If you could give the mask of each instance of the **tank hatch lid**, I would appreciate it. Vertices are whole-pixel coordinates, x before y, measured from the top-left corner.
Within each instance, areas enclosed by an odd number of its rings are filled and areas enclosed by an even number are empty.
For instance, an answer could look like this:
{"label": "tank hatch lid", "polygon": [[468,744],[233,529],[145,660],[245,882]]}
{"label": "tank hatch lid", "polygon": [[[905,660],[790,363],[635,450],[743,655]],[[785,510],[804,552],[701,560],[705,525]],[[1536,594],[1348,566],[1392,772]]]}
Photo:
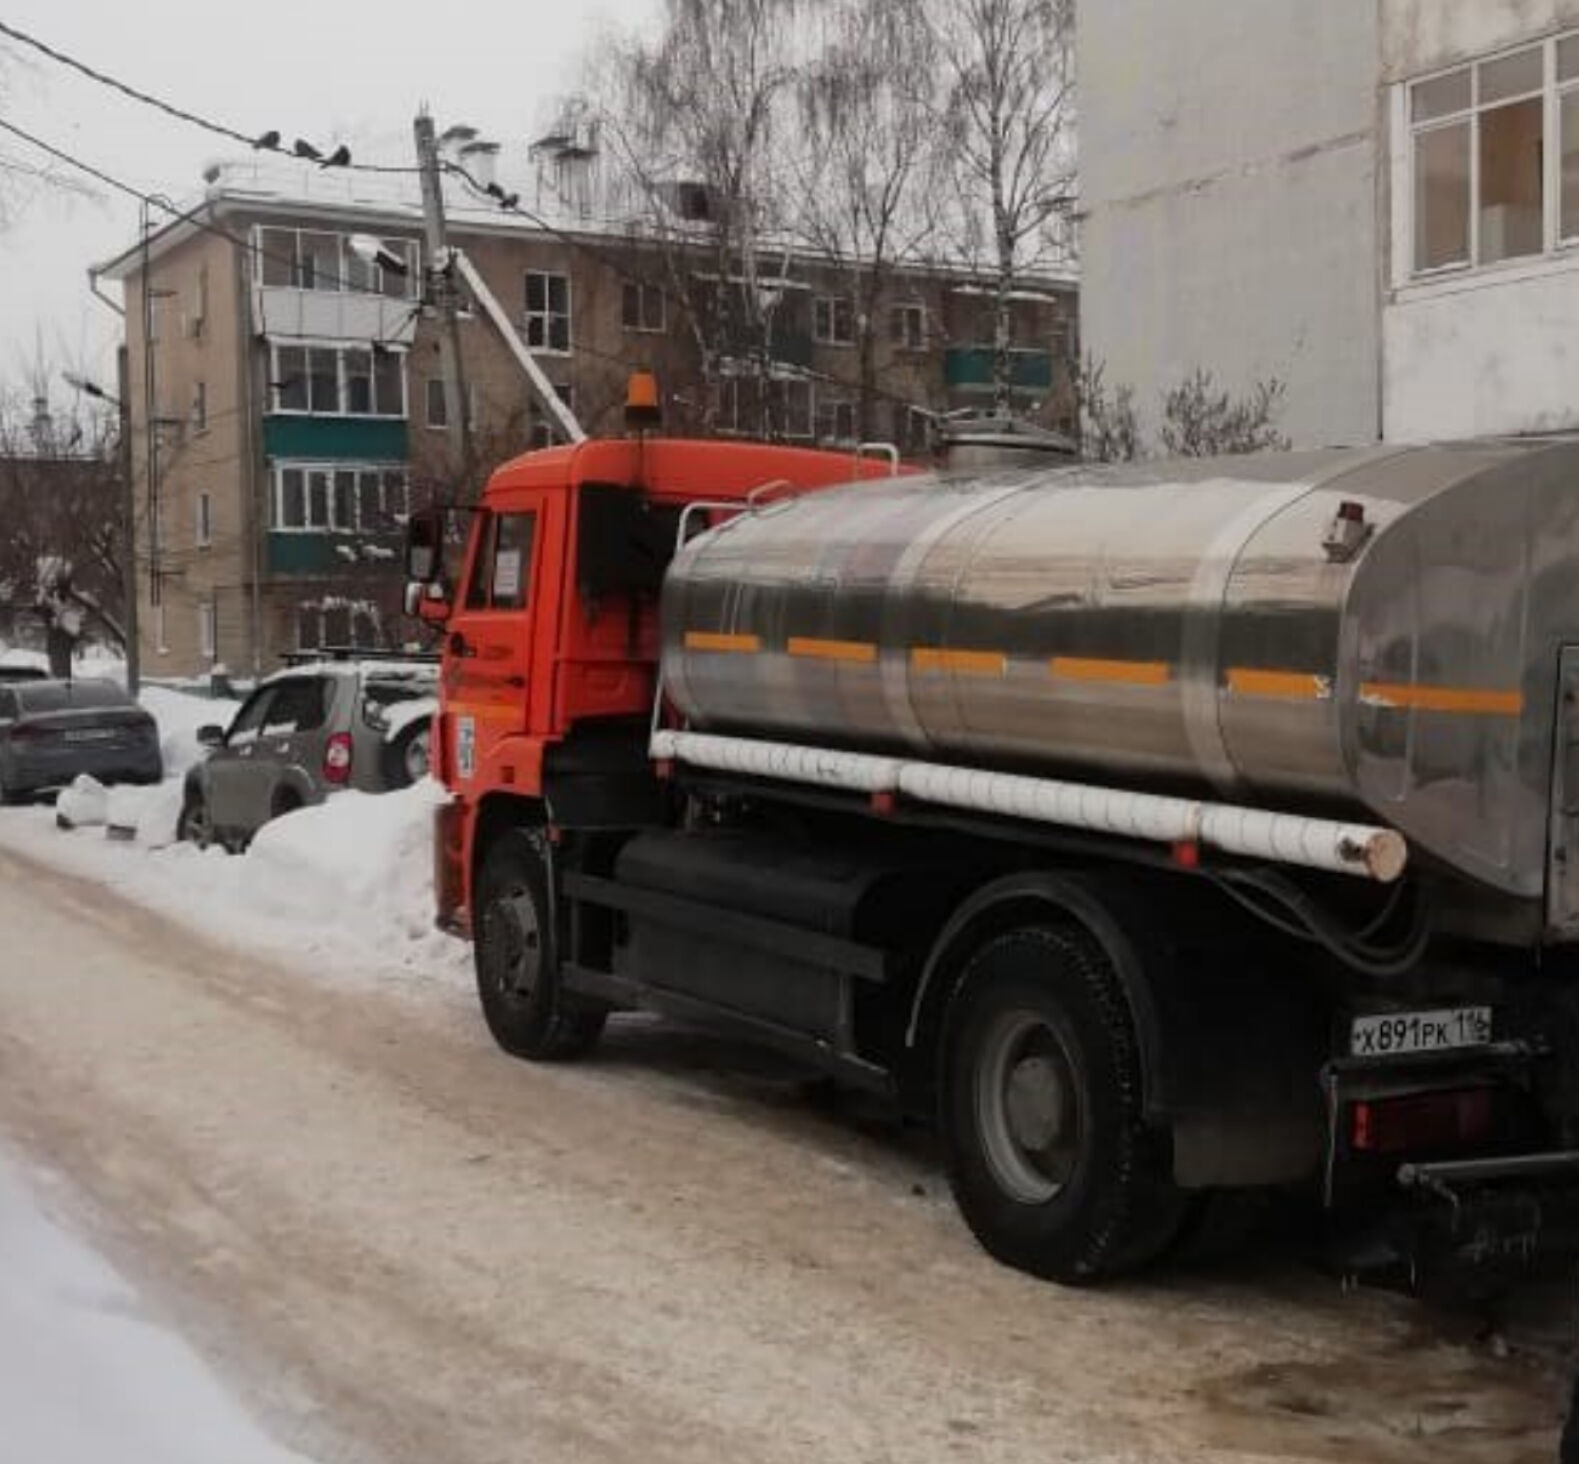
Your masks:
{"label": "tank hatch lid", "polygon": [[1078,445],[1071,437],[1011,417],[991,416],[950,419],[942,424],[938,440],[938,452],[943,465],[950,468],[973,468],[992,465],[1072,464],[1080,460]]}

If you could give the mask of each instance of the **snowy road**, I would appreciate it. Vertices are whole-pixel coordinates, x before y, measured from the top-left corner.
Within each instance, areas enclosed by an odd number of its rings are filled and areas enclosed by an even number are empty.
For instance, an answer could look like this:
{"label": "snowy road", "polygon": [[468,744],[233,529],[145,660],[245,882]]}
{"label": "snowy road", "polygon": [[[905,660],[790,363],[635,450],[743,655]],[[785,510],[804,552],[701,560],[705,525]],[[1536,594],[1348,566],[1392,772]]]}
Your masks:
{"label": "snowy road", "polygon": [[318,1459],[420,1464],[520,1461],[1074,1461],[1295,1460],[1517,1464],[1553,1459],[1557,1400],[1549,1379],[1433,1337],[1417,1307],[1375,1295],[1345,1297],[1283,1262],[1250,1263],[1234,1276],[1080,1295],[1030,1281],[990,1264],[961,1229],[931,1163],[869,1125],[811,1102],[791,1079],[725,1048],[642,1023],[614,1030],[597,1062],[562,1070],[513,1064],[493,1051],[464,991],[439,983],[332,982],[207,944],[102,890],[0,852],[0,1132],[74,1182],[92,1240],[204,1354],[284,1445]]}

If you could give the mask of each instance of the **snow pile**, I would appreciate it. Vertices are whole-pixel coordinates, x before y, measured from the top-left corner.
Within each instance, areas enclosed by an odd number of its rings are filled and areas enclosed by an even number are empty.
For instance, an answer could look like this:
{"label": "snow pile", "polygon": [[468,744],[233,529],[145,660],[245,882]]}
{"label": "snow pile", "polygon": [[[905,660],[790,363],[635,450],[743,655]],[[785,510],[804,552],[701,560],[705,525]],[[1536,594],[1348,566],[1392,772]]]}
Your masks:
{"label": "snow pile", "polygon": [[182,775],[206,755],[197,742],[196,734],[199,728],[211,724],[228,727],[239,705],[236,700],[199,696],[177,690],[148,686],[141,689],[139,699],[144,708],[154,716],[160,728],[162,756],[167,777]]}
{"label": "snow pile", "polygon": [[50,668],[48,657],[42,653],[20,648],[10,647],[0,651],[0,667],[15,668],[48,672]]}
{"label": "snow pile", "polygon": [[242,856],[173,841],[182,785],[172,778],[159,787],[113,789],[115,822],[137,829],[135,841],[107,840],[102,826],[57,830],[52,810],[36,807],[0,811],[0,844],[69,872],[86,876],[226,944],[288,954],[301,969],[329,977],[464,979],[469,963],[468,947],[433,928],[432,815],[446,795],[431,778],[391,794],[337,793],[321,805],[298,810],[266,825]]}
{"label": "snow pile", "polygon": [[51,1222],[16,1172],[0,1160],[0,1292],[0,1407],[6,1459],[54,1464],[113,1460],[120,1464],[303,1464],[303,1457],[268,1441],[186,1344],[142,1315],[137,1294],[98,1254]]}
{"label": "snow pile", "polygon": [[105,824],[108,814],[109,790],[90,775],[80,774],[58,795],[55,805],[56,821],[62,829],[94,827]]}
{"label": "snow pile", "polygon": [[432,926],[432,810],[445,799],[441,787],[430,779],[406,789],[378,796],[348,789],[316,806],[299,810],[262,827],[243,858],[257,899],[274,912],[333,928],[349,918],[368,927],[370,937],[382,945],[391,940],[422,941]]}

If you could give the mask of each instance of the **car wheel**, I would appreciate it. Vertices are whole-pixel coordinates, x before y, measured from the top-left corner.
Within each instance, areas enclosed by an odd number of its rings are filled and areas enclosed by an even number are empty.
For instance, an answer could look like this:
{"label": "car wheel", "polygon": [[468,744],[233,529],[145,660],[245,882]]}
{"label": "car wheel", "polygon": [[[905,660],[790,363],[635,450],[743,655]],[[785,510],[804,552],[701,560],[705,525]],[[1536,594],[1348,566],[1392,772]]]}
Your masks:
{"label": "car wheel", "polygon": [[487,853],[478,882],[474,959],[480,1001],[489,1029],[501,1048],[515,1056],[535,1060],[571,1059],[589,1052],[600,1037],[608,1014],[603,1008],[582,1004],[562,991],[545,839],[536,831],[517,831],[504,834]]}
{"label": "car wheel", "polygon": [[392,790],[409,786],[425,777],[429,770],[430,726],[427,721],[419,721],[402,730],[396,737],[384,745],[381,755],[383,781],[386,788]]}
{"label": "car wheel", "polygon": [[1165,1146],[1142,1120],[1140,1058],[1130,1013],[1114,967],[1094,937],[1066,926],[1033,926],[1002,933],[984,944],[967,966],[946,1027],[942,1097],[942,1126],[951,1187],[967,1223],[988,1252],[1012,1267],[1067,1284],[1085,1284],[1136,1269],[1158,1254],[1176,1232],[1185,1212],[1184,1199],[1171,1183]]}
{"label": "car wheel", "polygon": [[178,841],[191,842],[202,848],[206,848],[214,842],[214,831],[207,801],[201,793],[189,793],[185,799],[178,819],[176,832]]}

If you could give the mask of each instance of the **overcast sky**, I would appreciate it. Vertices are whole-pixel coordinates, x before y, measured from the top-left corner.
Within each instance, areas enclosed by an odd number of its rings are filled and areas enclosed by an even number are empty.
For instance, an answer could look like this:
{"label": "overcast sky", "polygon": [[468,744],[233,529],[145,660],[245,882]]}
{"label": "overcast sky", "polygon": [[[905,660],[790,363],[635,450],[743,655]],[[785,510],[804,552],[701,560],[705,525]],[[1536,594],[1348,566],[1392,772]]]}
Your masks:
{"label": "overcast sky", "polygon": [[[652,24],[661,0],[380,0],[354,5],[292,0],[7,0],[1,19],[106,73],[250,135],[272,128],[322,144],[348,139],[361,160],[408,163],[411,115],[425,101],[442,127],[463,120],[500,139],[525,137],[546,118],[555,98],[575,90],[584,56],[613,30]],[[0,248],[0,381],[13,386],[37,351],[109,382],[120,322],[88,294],[86,270],[134,240],[139,204],[86,179],[92,195],[78,198],[26,180],[10,188]],[[199,189],[205,164],[244,151],[123,97],[13,42],[0,39],[0,117],[144,191],[186,200]],[[0,158],[30,166],[47,161],[14,137],[0,133]]]}

